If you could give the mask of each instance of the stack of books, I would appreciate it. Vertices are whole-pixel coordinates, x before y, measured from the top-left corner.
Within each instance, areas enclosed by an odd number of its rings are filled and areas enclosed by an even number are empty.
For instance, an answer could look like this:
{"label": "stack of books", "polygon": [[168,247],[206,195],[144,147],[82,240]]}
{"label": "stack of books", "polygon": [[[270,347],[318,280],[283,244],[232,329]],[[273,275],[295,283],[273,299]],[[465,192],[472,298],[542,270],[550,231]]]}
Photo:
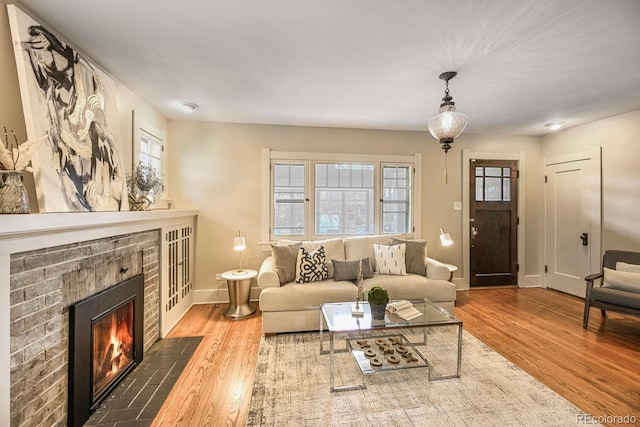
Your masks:
{"label": "stack of books", "polygon": [[398,316],[404,320],[409,320],[413,319],[422,315],[420,311],[416,309],[410,301],[404,300],[392,302],[387,305],[387,311]]}

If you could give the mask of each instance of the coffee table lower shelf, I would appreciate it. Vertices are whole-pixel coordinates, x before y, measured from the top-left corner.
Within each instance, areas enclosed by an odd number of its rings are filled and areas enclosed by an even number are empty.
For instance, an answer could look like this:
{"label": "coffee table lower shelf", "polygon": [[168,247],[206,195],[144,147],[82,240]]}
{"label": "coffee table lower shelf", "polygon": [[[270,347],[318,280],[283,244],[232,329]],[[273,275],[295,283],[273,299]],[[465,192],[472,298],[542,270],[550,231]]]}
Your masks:
{"label": "coffee table lower shelf", "polygon": [[[443,375],[434,375],[433,366],[416,346],[427,346],[426,329],[423,342],[411,342],[402,332],[388,335],[377,335],[364,338],[344,338],[345,348],[335,349],[334,334],[330,334],[329,341],[329,349],[323,349],[323,340],[320,341],[320,354],[329,355],[330,359],[330,391],[334,392],[366,389],[365,375],[405,369],[424,368],[428,370],[427,376],[429,381],[453,378],[460,378],[461,356],[462,326],[458,324],[458,350],[455,373]],[[362,377],[361,383],[338,386],[334,383],[335,353],[350,352],[359,367]],[[381,339],[385,344],[393,349],[393,353],[380,349]],[[376,352],[375,356],[368,356],[365,351],[369,348]],[[381,364],[377,367],[374,358],[378,358]],[[365,341],[370,347],[362,347]],[[396,355],[396,361],[390,356]],[[397,344],[393,344],[394,339]],[[407,354],[411,355],[409,359]]]}

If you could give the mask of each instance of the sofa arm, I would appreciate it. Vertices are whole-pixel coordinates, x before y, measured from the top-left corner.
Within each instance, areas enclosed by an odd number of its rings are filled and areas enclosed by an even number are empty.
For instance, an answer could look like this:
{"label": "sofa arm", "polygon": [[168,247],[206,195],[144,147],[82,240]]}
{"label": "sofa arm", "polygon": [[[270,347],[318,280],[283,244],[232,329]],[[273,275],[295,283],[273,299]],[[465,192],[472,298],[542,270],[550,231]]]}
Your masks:
{"label": "sofa arm", "polygon": [[426,262],[427,267],[426,270],[426,277],[441,280],[449,280],[451,274],[449,269],[442,263],[434,259],[427,257]]}
{"label": "sofa arm", "polygon": [[280,286],[279,276],[275,270],[273,263],[273,256],[268,256],[270,257],[265,258],[260,268],[257,280],[258,286],[261,288],[276,287]]}

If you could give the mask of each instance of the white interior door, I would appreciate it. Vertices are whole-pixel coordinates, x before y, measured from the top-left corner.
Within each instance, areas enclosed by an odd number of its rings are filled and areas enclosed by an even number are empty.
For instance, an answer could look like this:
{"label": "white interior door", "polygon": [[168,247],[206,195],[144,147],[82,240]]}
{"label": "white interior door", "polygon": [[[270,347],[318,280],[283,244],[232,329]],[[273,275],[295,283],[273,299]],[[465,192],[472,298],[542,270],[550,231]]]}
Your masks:
{"label": "white interior door", "polygon": [[598,149],[597,151],[562,158],[548,159],[545,170],[546,176],[545,196],[546,246],[545,280],[548,287],[581,297],[585,297],[585,276],[600,269],[600,188],[601,184],[600,173],[600,157]]}

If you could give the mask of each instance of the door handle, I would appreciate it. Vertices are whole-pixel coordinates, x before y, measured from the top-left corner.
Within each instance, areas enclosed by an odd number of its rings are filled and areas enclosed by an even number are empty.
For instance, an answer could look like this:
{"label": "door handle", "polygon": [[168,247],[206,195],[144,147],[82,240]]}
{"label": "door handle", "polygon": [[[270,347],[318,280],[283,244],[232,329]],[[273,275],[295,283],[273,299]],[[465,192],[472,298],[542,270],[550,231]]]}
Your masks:
{"label": "door handle", "polygon": [[478,234],[477,227],[473,226],[471,228],[471,239],[475,239],[475,238]]}
{"label": "door handle", "polygon": [[584,232],[586,233],[582,233],[582,236],[581,234],[580,238],[582,241],[582,245],[584,246],[588,246],[589,242],[588,241],[588,233]]}

